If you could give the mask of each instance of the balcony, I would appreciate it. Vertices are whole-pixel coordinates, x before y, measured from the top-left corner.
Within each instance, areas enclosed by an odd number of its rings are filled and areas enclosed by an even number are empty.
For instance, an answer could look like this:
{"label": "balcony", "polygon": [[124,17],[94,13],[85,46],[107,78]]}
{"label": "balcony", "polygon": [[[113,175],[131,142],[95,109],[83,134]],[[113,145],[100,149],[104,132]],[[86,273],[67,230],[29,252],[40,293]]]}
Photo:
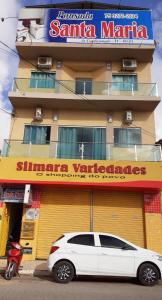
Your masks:
{"label": "balcony", "polygon": [[[79,83],[80,89],[80,95],[100,95],[117,96],[115,95],[122,96],[158,96],[157,87],[156,83],[137,83],[123,82],[125,83],[119,82],[101,82],[95,81],[93,82],[89,80],[77,80],[77,83]],[[53,80],[38,79],[20,78],[15,78],[13,86],[13,91],[26,92],[36,92],[34,93],[40,92],[60,94],[79,94],[79,91],[76,91],[76,81],[64,80],[57,80],[53,81]]]}
{"label": "balcony", "polygon": [[131,161],[150,161],[157,162],[162,160],[161,145],[145,145],[137,144],[139,145],[127,144],[117,144],[95,143],[68,143],[56,141],[52,141],[47,144],[33,144],[30,142],[25,142],[21,140],[5,140],[3,149],[2,156],[7,157],[26,157],[47,158],[70,159],[74,159],[101,160],[116,160],[120,161],[124,160]]}
{"label": "balcony", "polygon": [[[154,110],[160,101],[160,97],[158,97],[157,87],[156,83],[151,83],[109,82],[95,81],[73,80],[52,80],[21,78],[16,78],[13,84],[13,88],[9,95],[11,102],[14,107],[34,107],[39,104],[42,108],[47,107],[50,109],[88,109],[92,110],[92,108],[102,110],[109,109],[113,110],[120,109],[126,109],[130,107],[135,110],[139,109],[145,111],[147,106],[147,110]],[[80,88],[76,88],[78,84]]]}

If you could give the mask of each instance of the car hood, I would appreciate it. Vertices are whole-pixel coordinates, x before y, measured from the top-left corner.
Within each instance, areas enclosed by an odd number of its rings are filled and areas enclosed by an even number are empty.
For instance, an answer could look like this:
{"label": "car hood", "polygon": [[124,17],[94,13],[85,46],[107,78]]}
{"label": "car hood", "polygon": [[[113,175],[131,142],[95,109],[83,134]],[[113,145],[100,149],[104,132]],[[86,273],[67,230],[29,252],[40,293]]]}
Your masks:
{"label": "car hood", "polygon": [[162,255],[152,250],[142,248],[138,247],[138,252],[141,256],[141,254],[145,256],[151,256],[154,257],[152,256]]}

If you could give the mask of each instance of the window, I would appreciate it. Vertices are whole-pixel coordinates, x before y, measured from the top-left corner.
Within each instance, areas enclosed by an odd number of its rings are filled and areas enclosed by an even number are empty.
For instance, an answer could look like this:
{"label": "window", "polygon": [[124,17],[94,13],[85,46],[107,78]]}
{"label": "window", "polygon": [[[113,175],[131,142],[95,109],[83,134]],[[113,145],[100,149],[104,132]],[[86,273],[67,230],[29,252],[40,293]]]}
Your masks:
{"label": "window", "polygon": [[68,240],[68,243],[82,245],[90,246],[94,246],[94,235],[89,234],[85,234],[83,235],[79,235],[75,236]]}
{"label": "window", "polygon": [[130,91],[134,90],[133,91],[137,90],[137,75],[130,75],[118,74],[114,75],[116,74],[112,75],[112,89],[118,91]]}
{"label": "window", "polygon": [[92,80],[87,78],[79,78],[77,79],[76,80],[75,93],[78,94],[87,94],[91,95],[92,93]]}
{"label": "window", "polygon": [[125,247],[125,245],[126,243],[114,237],[102,235],[99,235],[100,241],[102,247],[113,248],[117,248],[121,249],[121,248]]}
{"label": "window", "polygon": [[104,160],[106,156],[106,129],[104,128],[72,127],[59,127],[59,134],[58,132],[59,140],[57,152],[57,157],[62,158],[75,158],[84,159],[102,159]]}
{"label": "window", "polygon": [[44,72],[31,72],[31,77],[29,83],[29,87],[32,88],[55,88],[55,73],[49,72],[48,73]]}
{"label": "window", "polygon": [[114,128],[114,143],[116,146],[133,145],[141,144],[141,132],[140,128]]}
{"label": "window", "polygon": [[28,143],[31,142],[33,144],[48,144],[50,140],[50,133],[51,127],[49,126],[41,126],[25,125],[24,133],[24,137],[23,139],[24,143]]}

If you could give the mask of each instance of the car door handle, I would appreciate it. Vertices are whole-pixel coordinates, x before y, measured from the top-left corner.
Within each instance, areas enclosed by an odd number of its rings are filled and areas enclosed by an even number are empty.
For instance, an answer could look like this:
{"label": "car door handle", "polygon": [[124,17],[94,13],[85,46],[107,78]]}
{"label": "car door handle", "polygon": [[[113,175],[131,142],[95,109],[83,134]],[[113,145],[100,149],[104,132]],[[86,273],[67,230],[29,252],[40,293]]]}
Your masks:
{"label": "car door handle", "polygon": [[101,253],[101,255],[105,255],[105,256],[109,254],[103,253]]}

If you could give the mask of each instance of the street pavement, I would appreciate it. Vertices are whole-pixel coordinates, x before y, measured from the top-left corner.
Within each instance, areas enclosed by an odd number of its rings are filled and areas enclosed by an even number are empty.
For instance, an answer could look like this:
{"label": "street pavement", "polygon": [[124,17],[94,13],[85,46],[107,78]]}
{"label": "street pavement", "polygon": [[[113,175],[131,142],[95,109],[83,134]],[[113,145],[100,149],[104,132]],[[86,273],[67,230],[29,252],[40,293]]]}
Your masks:
{"label": "street pavement", "polygon": [[135,280],[130,279],[94,278],[95,279],[85,277],[79,278],[72,282],[68,284],[58,284],[54,282],[52,277],[48,275],[49,276],[36,275],[38,276],[28,275],[20,275],[20,277],[13,278],[11,281],[6,281],[0,275],[0,300],[41,300],[85,300],[103,300],[107,299],[112,300],[153,300],[162,300],[162,280],[160,284],[153,287],[145,287],[137,284]]}

